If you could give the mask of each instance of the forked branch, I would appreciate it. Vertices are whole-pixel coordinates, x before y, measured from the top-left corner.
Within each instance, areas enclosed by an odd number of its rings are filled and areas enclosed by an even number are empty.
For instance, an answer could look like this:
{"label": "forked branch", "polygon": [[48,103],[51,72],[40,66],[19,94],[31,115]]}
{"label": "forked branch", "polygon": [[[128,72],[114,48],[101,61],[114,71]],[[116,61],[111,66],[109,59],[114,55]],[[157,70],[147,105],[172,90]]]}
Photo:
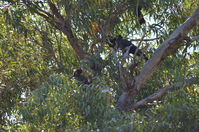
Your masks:
{"label": "forked branch", "polygon": [[[118,108],[122,111],[126,112],[134,109],[141,105],[139,105],[138,104],[133,102],[133,101],[136,97],[138,93],[145,83],[149,80],[153,73],[158,67],[161,62],[168,56],[175,53],[180,46],[182,46],[181,43],[186,37],[187,35],[191,30],[192,29],[198,25],[199,25],[199,7],[198,7],[191,17],[186,20],[183,24],[170,35],[170,37],[163,42],[156,51],[151,58],[144,66],[141,71],[139,75],[135,77],[130,88],[122,94],[118,101]],[[165,92],[161,92],[161,89],[159,95],[156,95],[156,93],[152,96],[149,97],[148,100],[158,98],[160,95],[163,96],[161,93],[167,93]],[[143,100],[142,103],[140,102],[138,103],[144,104],[143,102],[148,102],[145,100]],[[135,105],[133,104],[137,104],[137,105],[135,108]],[[165,88],[168,89],[170,88]]]}
{"label": "forked branch", "polygon": [[145,98],[135,103],[131,106],[129,107],[131,108],[126,111],[130,111],[140,107],[147,104],[148,103],[150,103],[161,98],[170,91],[176,90],[186,87],[190,86],[194,84],[199,84],[199,78],[193,78],[191,79],[187,79],[182,82],[178,82],[173,84],[160,89],[156,92]]}

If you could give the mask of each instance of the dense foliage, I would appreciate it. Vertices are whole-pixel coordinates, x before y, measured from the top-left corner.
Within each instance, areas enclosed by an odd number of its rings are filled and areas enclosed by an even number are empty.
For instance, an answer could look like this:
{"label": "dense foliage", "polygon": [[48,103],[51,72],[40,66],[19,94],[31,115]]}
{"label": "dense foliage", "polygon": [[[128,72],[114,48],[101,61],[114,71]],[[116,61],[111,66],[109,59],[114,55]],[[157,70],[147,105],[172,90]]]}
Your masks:
{"label": "dense foliage", "polygon": [[[197,84],[169,93],[161,99],[148,104],[130,113],[123,113],[117,110],[116,103],[123,90],[121,81],[119,75],[119,70],[117,62],[106,42],[104,35],[108,35],[116,36],[119,34],[130,40],[136,45],[143,49],[149,58],[150,58],[157,48],[178,26],[184,22],[199,5],[198,0],[153,0],[149,1],[145,0],[68,0],[51,0],[58,8],[63,17],[70,20],[71,29],[77,38],[80,46],[86,53],[89,57],[82,59],[79,58],[66,33],[58,27],[53,26],[59,22],[55,19],[45,19],[41,14],[48,13],[52,13],[48,4],[49,0],[32,0],[33,5],[28,6],[23,2],[26,0],[4,0],[0,2],[1,11],[0,9],[0,131],[14,130],[23,131],[121,131],[149,131],[154,132],[165,131],[194,132],[199,130],[199,85]],[[144,98],[161,88],[182,80],[193,77],[199,77],[199,40],[192,41],[183,41],[181,46],[176,53],[166,58],[140,92],[137,101]],[[92,76],[92,83],[88,85],[74,79],[73,75],[74,69],[83,68],[84,76]],[[135,60],[139,60],[139,64],[135,72],[132,73],[132,77],[136,76],[145,63],[145,61],[131,55],[125,65]],[[139,25],[138,18],[135,13],[137,5],[141,5],[146,24]],[[89,66],[88,61],[94,63],[98,66],[104,67],[102,71],[98,72],[93,71]],[[188,35],[192,37],[199,35],[199,27],[195,27]],[[151,41],[135,41],[143,37],[145,39],[158,38]],[[117,59],[122,60],[122,53],[119,51]]]}

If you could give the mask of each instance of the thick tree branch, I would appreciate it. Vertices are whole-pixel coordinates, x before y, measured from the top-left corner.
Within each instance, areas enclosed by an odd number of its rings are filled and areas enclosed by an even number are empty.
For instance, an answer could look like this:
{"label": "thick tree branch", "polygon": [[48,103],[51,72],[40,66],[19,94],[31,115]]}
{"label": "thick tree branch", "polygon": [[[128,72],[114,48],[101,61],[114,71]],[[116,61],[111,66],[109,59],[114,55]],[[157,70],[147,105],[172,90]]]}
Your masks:
{"label": "thick tree branch", "polygon": [[[37,14],[42,17],[54,27],[57,29],[58,29],[64,33],[67,37],[70,44],[75,51],[77,55],[80,59],[84,59],[86,56],[86,55],[83,51],[83,49],[79,46],[77,37],[73,34],[72,29],[72,28],[68,19],[66,20],[64,20],[64,19],[57,8],[52,2],[48,2],[49,5],[52,12],[52,14],[48,13],[49,12],[44,11],[36,6],[31,2],[27,0],[23,0],[23,3],[30,9],[34,9],[34,10],[33,11]],[[34,7],[37,9],[38,10],[35,10]],[[33,7],[31,7],[32,5]]]}
{"label": "thick tree branch", "polygon": [[56,8],[55,4],[53,4],[50,0],[48,3],[53,14],[59,19],[64,20],[64,19],[59,12],[60,11]]}
{"label": "thick tree branch", "polygon": [[135,78],[132,82],[130,87],[128,87],[120,97],[117,105],[119,110],[122,111],[128,111],[129,106],[133,104],[133,101],[136,97],[138,93],[143,86],[146,82],[152,75],[154,71],[158,68],[159,64],[168,56],[174,53],[181,45],[182,40],[184,40],[191,29],[198,25],[199,25],[199,6],[196,10],[189,19],[188,19],[177,29],[171,34],[169,38],[162,43],[153,55],[151,59],[146,63],[140,72],[141,73],[137,76]]}
{"label": "thick tree branch", "polygon": [[140,107],[147,104],[148,103],[155,101],[153,100],[157,100],[159,99],[169,92],[170,91],[177,90],[184,87],[190,86],[194,84],[199,84],[199,78],[193,78],[191,79],[187,79],[182,82],[178,82],[173,84],[160,89],[158,91],[151,95],[147,97],[146,98],[141,100],[137,102],[131,106],[129,108],[127,111],[131,111]]}
{"label": "thick tree branch", "polygon": [[53,2],[48,2],[51,10],[53,14],[54,15],[55,15],[58,20],[57,20],[58,22],[56,24],[56,28],[63,32],[67,37],[71,45],[80,59],[84,59],[86,56],[86,55],[81,47],[79,46],[77,37],[73,34],[71,24],[70,26],[70,21],[69,19],[65,20],[64,19],[55,5],[56,4],[51,3]]}
{"label": "thick tree branch", "polygon": [[134,83],[137,90],[139,90],[151,76],[153,73],[158,67],[158,66],[163,59],[164,61],[164,58],[170,55],[176,51],[180,46],[181,42],[191,29],[198,25],[199,25],[199,7],[198,7],[191,17],[184,22],[186,23],[183,24],[170,35],[170,37],[161,44],[152,57],[145,65],[142,69],[140,73],[135,79],[135,83]]}
{"label": "thick tree branch", "polygon": [[[55,23],[52,21],[54,17],[52,17],[54,16],[49,13],[39,8],[30,1],[24,0],[22,0],[25,5],[30,9],[34,10],[34,12],[38,15],[42,17],[49,23],[54,27],[56,27]],[[35,10],[36,7],[37,10]]]}

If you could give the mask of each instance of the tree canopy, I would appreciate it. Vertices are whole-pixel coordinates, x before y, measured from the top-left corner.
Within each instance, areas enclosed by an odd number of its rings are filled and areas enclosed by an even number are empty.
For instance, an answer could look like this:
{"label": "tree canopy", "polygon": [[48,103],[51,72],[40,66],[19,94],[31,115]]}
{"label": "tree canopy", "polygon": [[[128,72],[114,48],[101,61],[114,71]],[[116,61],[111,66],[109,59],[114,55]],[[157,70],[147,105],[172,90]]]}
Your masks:
{"label": "tree canopy", "polygon": [[193,132],[199,130],[199,25],[199,4],[198,0],[107,0],[6,0],[0,1],[0,131],[106,131],[149,131],[153,132],[166,131]]}

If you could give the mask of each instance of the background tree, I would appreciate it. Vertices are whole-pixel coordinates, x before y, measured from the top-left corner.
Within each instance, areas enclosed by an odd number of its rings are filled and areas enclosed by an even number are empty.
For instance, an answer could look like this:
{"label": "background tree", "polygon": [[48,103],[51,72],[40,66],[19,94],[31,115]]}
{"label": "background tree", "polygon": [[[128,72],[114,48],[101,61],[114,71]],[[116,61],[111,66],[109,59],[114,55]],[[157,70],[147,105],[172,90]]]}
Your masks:
{"label": "background tree", "polygon": [[[198,76],[199,72],[198,65],[198,39],[199,9],[197,0],[178,0],[174,1],[154,0],[150,1],[140,0],[123,1],[101,0],[97,1],[89,0],[62,0],[58,1],[48,0],[39,1],[39,0],[5,0],[1,3],[1,30],[0,34],[1,40],[0,60],[1,70],[0,76],[1,80],[0,98],[1,102],[0,118],[0,122],[2,129],[39,131],[44,130],[53,130],[88,131],[92,130],[107,131],[113,130],[130,131],[194,131],[198,129],[199,125],[197,111],[198,113],[198,86],[199,80]],[[128,51],[122,53],[116,49],[112,49],[107,45],[110,40],[110,36],[114,37],[121,35],[125,38],[131,41],[148,56],[149,60],[145,61],[143,57],[139,57],[132,55],[128,55]],[[81,69],[82,69],[84,76],[92,79],[92,83],[88,85],[83,85],[81,81],[74,80],[73,75],[74,69]],[[160,100],[161,97],[170,91],[176,89],[180,89],[179,91],[172,93]],[[131,113],[122,113],[131,111]],[[158,118],[160,114],[162,118]]]}

